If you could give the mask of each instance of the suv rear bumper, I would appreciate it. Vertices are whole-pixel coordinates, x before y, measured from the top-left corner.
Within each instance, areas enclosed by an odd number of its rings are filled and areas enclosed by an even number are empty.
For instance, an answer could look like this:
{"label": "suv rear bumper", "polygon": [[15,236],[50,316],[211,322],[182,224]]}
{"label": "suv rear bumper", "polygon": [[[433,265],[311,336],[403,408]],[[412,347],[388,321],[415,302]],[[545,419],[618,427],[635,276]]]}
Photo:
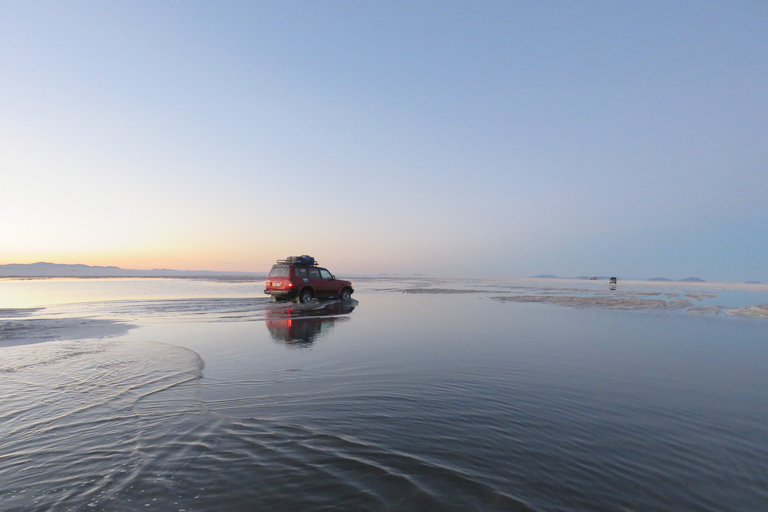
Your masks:
{"label": "suv rear bumper", "polygon": [[293,298],[297,297],[297,293],[293,290],[276,290],[264,289],[264,293],[272,296],[276,298]]}

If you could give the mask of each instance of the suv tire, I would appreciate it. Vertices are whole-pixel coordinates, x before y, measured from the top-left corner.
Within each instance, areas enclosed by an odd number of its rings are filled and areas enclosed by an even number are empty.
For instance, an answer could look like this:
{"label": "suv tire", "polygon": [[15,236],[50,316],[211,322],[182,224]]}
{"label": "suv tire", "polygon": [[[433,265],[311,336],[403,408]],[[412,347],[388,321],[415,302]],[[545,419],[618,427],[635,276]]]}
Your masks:
{"label": "suv tire", "polygon": [[312,291],[309,289],[304,289],[300,292],[299,297],[299,302],[302,303],[307,303],[311,301],[312,299]]}
{"label": "suv tire", "polygon": [[340,298],[342,301],[346,301],[351,299],[351,290],[348,288],[343,288],[340,294]]}

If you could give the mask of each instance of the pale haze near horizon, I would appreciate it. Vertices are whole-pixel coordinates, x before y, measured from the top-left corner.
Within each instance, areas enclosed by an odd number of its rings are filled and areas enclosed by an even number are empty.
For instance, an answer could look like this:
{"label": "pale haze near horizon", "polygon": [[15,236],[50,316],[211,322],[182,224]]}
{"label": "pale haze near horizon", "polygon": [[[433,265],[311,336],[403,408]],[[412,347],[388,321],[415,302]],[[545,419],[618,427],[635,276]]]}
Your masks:
{"label": "pale haze near horizon", "polygon": [[759,2],[36,2],[0,2],[0,191],[0,264],[45,261],[124,267],[264,271],[278,258],[308,252],[337,273],[393,273],[460,276],[599,275],[682,278],[696,276],[713,281],[768,280],[768,200],[768,4]]}

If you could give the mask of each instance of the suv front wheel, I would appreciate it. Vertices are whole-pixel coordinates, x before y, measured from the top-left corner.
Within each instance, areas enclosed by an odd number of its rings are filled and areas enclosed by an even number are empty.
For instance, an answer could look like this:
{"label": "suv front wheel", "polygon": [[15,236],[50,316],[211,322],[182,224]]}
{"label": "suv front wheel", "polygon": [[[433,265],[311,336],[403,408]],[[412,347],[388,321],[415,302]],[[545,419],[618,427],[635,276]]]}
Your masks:
{"label": "suv front wheel", "polygon": [[341,291],[340,296],[341,301],[346,301],[351,299],[351,291],[349,288],[345,288]]}
{"label": "suv front wheel", "polygon": [[302,303],[307,303],[311,301],[312,299],[312,291],[309,289],[305,289],[300,292],[299,298],[299,302]]}

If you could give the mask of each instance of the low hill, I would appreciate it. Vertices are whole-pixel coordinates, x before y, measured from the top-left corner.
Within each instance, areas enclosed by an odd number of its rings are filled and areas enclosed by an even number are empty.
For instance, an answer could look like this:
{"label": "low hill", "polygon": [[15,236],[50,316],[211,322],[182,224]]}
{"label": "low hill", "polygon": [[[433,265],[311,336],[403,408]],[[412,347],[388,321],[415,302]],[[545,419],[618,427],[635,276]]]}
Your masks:
{"label": "low hill", "polygon": [[211,271],[202,270],[198,271],[187,271],[167,269],[138,270],[134,269],[124,269],[113,266],[92,266],[80,264],[60,264],[44,262],[29,264],[12,264],[0,265],[0,277],[211,277],[215,276],[226,277],[259,277],[265,274],[249,272]]}

